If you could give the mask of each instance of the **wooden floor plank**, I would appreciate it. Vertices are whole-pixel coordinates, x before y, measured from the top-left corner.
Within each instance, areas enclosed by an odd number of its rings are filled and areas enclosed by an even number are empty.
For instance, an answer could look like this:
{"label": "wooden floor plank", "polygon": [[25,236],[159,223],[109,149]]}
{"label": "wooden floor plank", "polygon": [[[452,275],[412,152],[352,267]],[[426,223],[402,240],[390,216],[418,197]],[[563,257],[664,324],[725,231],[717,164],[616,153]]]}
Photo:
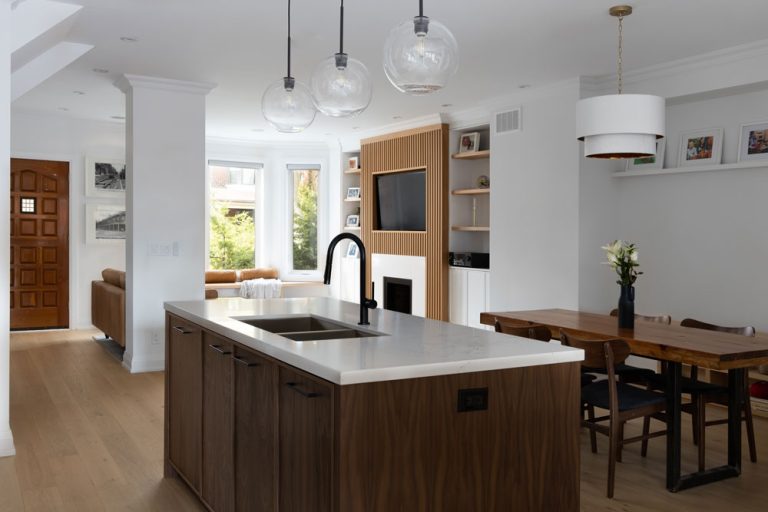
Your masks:
{"label": "wooden floor plank", "polygon": [[[96,510],[133,512],[204,511],[195,496],[177,479],[162,479],[163,405],[163,374],[159,373],[132,375],[90,338],[93,333],[82,331],[56,331],[45,333],[14,333],[11,338],[11,420],[17,451],[16,457],[0,459],[0,512],[57,511],[85,511]],[[744,440],[745,453],[742,477],[674,494],[665,491],[665,443],[663,438],[651,440],[648,457],[644,460],[639,454],[639,443],[625,449],[622,463],[617,465],[615,498],[609,501],[605,496],[607,469],[607,439],[598,436],[598,454],[590,453],[588,435],[582,432],[582,511],[638,512],[724,510],[744,512],[765,510],[768,502],[768,420],[756,419],[759,463],[749,463]],[[707,457],[712,465],[726,459],[726,427],[713,427],[708,430]],[[683,435],[683,469],[690,472],[696,468],[696,450],[691,441],[689,417],[685,416]],[[724,416],[723,408],[711,407],[708,414],[713,418]],[[627,426],[628,437],[639,432],[639,421]]]}

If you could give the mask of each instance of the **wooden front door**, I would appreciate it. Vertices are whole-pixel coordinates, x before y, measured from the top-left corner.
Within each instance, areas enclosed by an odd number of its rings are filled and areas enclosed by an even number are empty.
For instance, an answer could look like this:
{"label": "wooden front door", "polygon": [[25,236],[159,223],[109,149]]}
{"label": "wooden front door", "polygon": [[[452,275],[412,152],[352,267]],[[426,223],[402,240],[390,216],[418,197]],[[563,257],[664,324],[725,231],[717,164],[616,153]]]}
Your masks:
{"label": "wooden front door", "polygon": [[10,325],[12,330],[19,329],[67,328],[69,319],[68,300],[69,291],[68,286],[68,219],[69,163],[63,162],[11,159],[11,214]]}

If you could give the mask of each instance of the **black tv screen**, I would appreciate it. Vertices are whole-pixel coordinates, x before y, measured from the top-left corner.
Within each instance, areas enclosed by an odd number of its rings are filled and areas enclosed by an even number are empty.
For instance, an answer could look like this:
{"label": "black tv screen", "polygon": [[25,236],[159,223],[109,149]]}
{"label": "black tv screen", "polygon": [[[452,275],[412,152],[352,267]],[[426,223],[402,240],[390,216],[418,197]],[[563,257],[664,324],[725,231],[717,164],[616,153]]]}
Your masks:
{"label": "black tv screen", "polygon": [[376,175],[377,204],[378,230],[422,231],[426,231],[426,170]]}

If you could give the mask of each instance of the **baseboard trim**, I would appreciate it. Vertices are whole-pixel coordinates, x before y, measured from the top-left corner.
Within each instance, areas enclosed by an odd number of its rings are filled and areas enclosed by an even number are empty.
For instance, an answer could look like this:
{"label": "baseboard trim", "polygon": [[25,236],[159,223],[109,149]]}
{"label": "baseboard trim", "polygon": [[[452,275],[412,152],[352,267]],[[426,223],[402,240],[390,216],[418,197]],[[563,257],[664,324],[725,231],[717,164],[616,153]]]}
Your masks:
{"label": "baseboard trim", "polygon": [[14,444],[12,432],[9,430],[5,431],[0,431],[0,457],[5,457],[14,456],[16,453]]}
{"label": "baseboard trim", "polygon": [[123,359],[122,366],[127,369],[131,373],[138,373],[157,372],[165,370],[165,362],[164,358],[160,359],[144,359],[130,358],[126,352]]}

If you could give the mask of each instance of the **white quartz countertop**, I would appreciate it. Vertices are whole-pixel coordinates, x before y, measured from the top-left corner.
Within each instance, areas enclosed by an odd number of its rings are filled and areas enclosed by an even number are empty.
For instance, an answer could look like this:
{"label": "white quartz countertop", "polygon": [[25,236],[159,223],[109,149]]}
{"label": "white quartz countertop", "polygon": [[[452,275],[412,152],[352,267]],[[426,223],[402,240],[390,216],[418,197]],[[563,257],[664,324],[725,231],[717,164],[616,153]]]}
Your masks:
{"label": "white quartz countertop", "polygon": [[[215,300],[165,303],[165,309],[222,336],[336,384],[343,385],[464,373],[580,361],[584,359],[583,350],[562,346],[557,342],[546,343],[379,309],[369,311],[370,326],[358,327],[359,308],[357,304],[326,298],[264,299],[222,298]],[[387,334],[383,336],[316,341],[295,341],[241,322],[236,318],[307,316],[324,318],[356,328]]]}

